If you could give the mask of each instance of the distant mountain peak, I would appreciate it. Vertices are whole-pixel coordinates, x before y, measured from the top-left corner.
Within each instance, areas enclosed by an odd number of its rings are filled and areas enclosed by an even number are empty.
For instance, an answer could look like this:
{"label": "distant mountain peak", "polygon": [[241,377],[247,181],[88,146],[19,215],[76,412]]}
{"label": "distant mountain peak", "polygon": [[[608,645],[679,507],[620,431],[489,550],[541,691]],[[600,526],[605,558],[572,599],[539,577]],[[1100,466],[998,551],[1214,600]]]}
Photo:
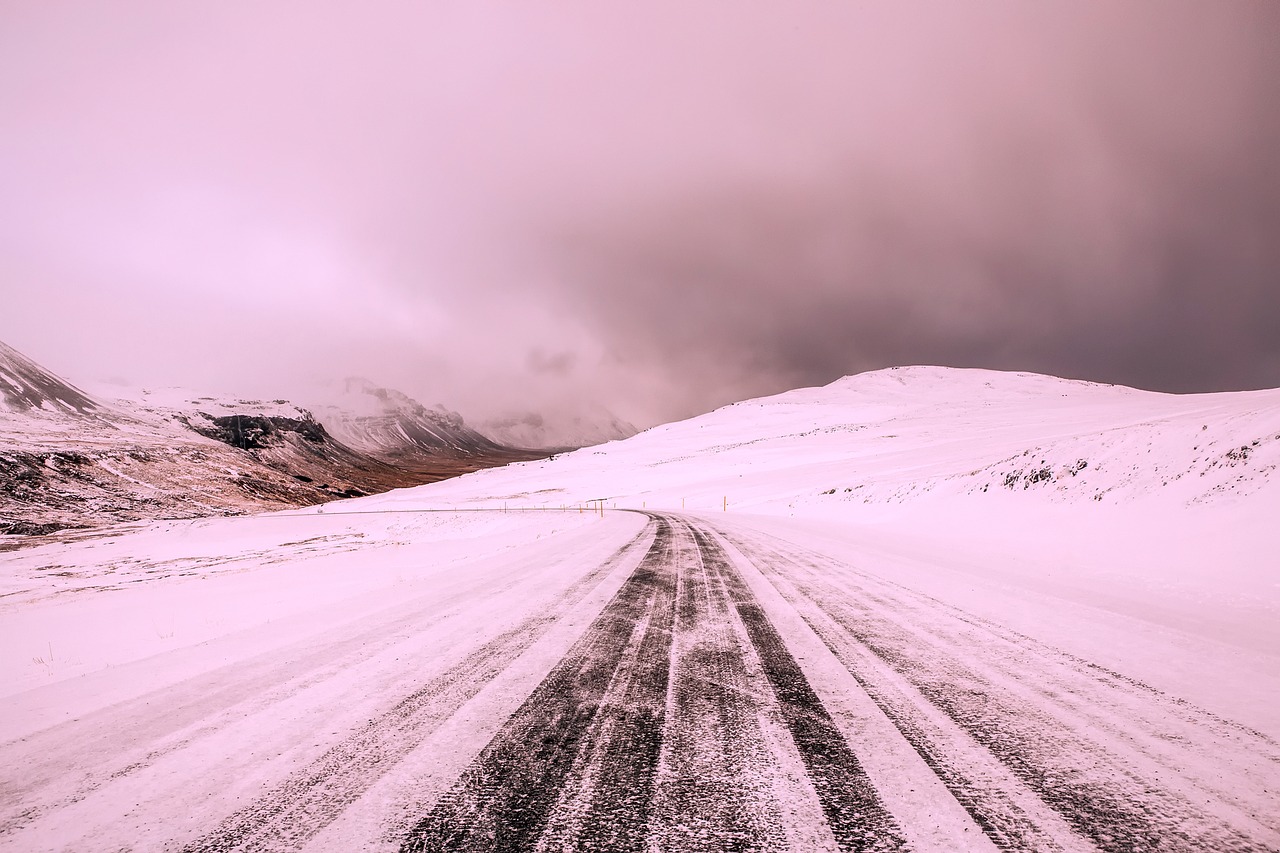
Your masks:
{"label": "distant mountain peak", "polygon": [[341,381],[339,396],[315,407],[316,415],[336,438],[349,446],[383,459],[394,459],[407,453],[426,452],[467,456],[497,452],[505,449],[468,425],[460,414],[438,404],[430,407],[398,390],[382,386],[362,377],[347,377]]}
{"label": "distant mountain peak", "polygon": [[94,399],[84,392],[40,366],[6,344],[0,341],[0,403],[6,410],[19,412],[37,410],[88,415],[96,414],[101,407]]}

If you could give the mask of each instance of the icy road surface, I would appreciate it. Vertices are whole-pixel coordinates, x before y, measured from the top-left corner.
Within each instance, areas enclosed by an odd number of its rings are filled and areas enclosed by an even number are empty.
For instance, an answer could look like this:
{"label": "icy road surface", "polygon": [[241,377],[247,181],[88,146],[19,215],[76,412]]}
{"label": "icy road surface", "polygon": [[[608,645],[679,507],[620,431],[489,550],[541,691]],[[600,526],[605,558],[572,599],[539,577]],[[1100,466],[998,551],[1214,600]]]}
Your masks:
{"label": "icy road surface", "polygon": [[[502,546],[503,529],[489,533],[491,553],[370,592],[339,591],[306,609],[106,669],[78,674],[5,696],[0,741],[0,850],[480,850],[1259,851],[1280,849],[1280,748],[1270,735],[1009,625],[958,596],[953,602],[900,578],[746,518],[612,512],[603,520],[553,513],[523,517],[519,547]],[[150,574],[167,565],[190,575],[182,602],[207,591],[211,612],[220,587],[262,600],[249,570],[227,569],[200,588],[196,543],[186,539],[182,561],[124,565],[79,587],[73,570],[54,597],[73,619],[90,623],[112,612],[134,620]],[[342,537],[315,536],[246,552],[246,566],[287,545],[319,554],[289,574],[296,598],[335,583],[323,564]],[[272,523],[276,520],[211,521],[211,531]],[[157,644],[183,627],[151,623]],[[179,525],[156,541],[186,537]],[[51,642],[47,669],[62,664]],[[23,628],[11,618],[6,643]]]}

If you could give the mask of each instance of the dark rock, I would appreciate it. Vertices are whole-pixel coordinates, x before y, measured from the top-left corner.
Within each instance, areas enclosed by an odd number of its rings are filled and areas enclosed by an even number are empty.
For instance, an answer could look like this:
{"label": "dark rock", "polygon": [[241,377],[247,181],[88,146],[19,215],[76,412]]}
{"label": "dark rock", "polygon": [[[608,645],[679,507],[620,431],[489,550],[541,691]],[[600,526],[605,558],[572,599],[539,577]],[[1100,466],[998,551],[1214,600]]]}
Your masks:
{"label": "dark rock", "polygon": [[249,415],[231,415],[216,417],[208,417],[209,426],[191,425],[193,430],[205,436],[244,450],[262,449],[280,443],[284,433],[292,432],[313,443],[323,443],[328,437],[323,425],[309,417],[299,419],[279,416]]}

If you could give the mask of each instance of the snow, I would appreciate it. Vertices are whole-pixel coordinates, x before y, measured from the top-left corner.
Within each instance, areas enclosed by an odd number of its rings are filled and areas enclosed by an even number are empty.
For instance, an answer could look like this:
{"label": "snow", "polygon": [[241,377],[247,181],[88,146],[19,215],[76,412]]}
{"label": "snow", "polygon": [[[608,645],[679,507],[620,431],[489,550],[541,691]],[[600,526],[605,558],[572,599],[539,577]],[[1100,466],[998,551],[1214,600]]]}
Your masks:
{"label": "snow", "polygon": [[[0,742],[48,725],[51,718],[72,716],[243,657],[257,655],[338,623],[347,623],[433,589],[461,570],[496,574],[513,553],[545,537],[571,550],[582,535],[599,536],[598,527],[632,529],[641,525],[638,517],[558,513],[554,519],[527,513],[405,513],[362,516],[284,512],[258,516],[128,525],[106,534],[61,534],[71,541],[0,554],[4,567],[0,648],[5,649],[0,692],[9,709],[0,723]],[[112,675],[121,670],[143,674],[137,683]]]}
{"label": "snow", "polygon": [[[318,556],[313,537],[338,537],[347,556],[373,551],[377,559],[361,559],[365,577],[377,577],[404,559],[403,520],[392,526],[380,515],[335,515],[423,509],[575,508],[604,496],[608,507],[659,508],[726,514],[791,520],[797,536],[824,536],[903,561],[1117,614],[1268,655],[1280,655],[1280,581],[1273,556],[1280,539],[1273,522],[1280,505],[1280,391],[1176,396],[1032,375],[909,367],[844,378],[828,386],[739,403],[684,422],[660,426],[629,439],[542,460],[482,471],[436,484],[328,505],[322,522],[312,510],[264,516],[261,520],[225,519],[126,528],[110,536],[4,554],[3,609],[6,656],[0,675],[8,690],[51,678],[46,668],[30,664],[57,632],[31,630],[61,607],[30,596],[58,566],[114,591],[121,576],[178,600],[191,591],[178,575],[225,581],[228,565],[259,578],[256,596],[276,582],[287,589]],[[486,515],[445,515],[412,517],[420,534],[456,544],[460,530],[485,530]],[[1003,486],[1006,474],[1041,460],[1056,473],[1052,482]],[[67,675],[119,661],[103,651]],[[326,583],[345,584],[341,560],[323,574]],[[540,530],[538,520],[524,515],[521,530]],[[1079,458],[1089,462],[1077,475],[1065,474]],[[1247,458],[1230,460],[1231,450],[1249,447]],[[156,566],[140,574],[124,564]],[[475,547],[485,536],[462,540]]]}
{"label": "snow", "polygon": [[[916,367],[870,373],[733,406],[608,444],[387,494],[265,516],[147,524],[50,536],[46,544],[0,553],[0,742],[6,742],[185,681],[280,655],[365,622],[381,625],[414,608],[441,620],[413,653],[444,660],[473,632],[487,637],[570,582],[641,529],[644,518],[615,508],[683,510],[735,532],[797,545],[965,614],[1091,662],[1270,737],[1280,739],[1280,532],[1280,390],[1173,396],[1022,374]],[[513,708],[575,636],[563,625],[523,675],[490,691],[506,691],[497,706],[479,697],[464,707],[496,726],[494,707]],[[784,608],[765,575],[743,574],[797,643],[811,674],[840,665]],[[369,669],[341,674],[331,689],[398,683],[393,660],[379,656]],[[387,817],[367,799],[327,832],[344,843]],[[448,766],[458,769],[486,740],[460,719],[438,737],[458,751]],[[314,758],[314,749],[285,754],[279,772],[256,769],[263,783]],[[390,774],[377,790],[409,790],[414,780]],[[902,787],[903,807],[926,808],[913,788]],[[869,704],[850,698],[848,715],[874,716]],[[912,757],[880,757],[885,775]],[[353,724],[336,709],[324,725]],[[319,725],[302,711],[292,726]],[[100,811],[121,805],[104,793]]]}
{"label": "snow", "polygon": [[[740,403],[688,421],[654,428],[630,440],[471,475],[431,487],[362,499],[351,509],[414,505],[477,506],[574,504],[607,495],[609,506],[675,509],[762,517],[754,523],[775,529],[780,519],[796,520],[796,537],[839,537],[851,559],[886,553],[936,584],[951,577],[944,598],[974,583],[1003,602],[1029,625],[1061,608],[1128,620],[1135,630],[1166,632],[1174,649],[1211,642],[1219,651],[1174,679],[1158,645],[1141,661],[1120,643],[1106,653],[1165,685],[1280,732],[1280,703],[1263,701],[1251,684],[1274,690],[1280,667],[1280,578],[1275,557],[1280,545],[1275,519],[1280,513],[1280,391],[1169,395],[1026,374],[906,367],[846,378],[827,386]],[[1052,479],[1032,483],[1023,475],[1006,487],[1009,474],[1045,468]],[[1226,684],[1214,660],[1229,660],[1239,691]]]}

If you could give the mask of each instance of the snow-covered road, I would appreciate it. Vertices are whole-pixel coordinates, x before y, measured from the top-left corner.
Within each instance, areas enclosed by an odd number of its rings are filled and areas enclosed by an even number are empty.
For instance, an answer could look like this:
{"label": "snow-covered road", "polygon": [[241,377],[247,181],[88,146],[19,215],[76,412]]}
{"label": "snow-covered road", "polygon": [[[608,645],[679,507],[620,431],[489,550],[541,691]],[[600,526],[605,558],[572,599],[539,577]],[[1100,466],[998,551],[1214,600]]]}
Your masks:
{"label": "snow-covered road", "polygon": [[[489,551],[420,577],[331,601],[321,597],[310,610],[115,667],[50,683],[7,698],[0,756],[0,850],[957,850],[1252,851],[1280,849],[1276,799],[1280,754],[1273,732],[1258,731],[1089,656],[973,606],[970,598],[863,565],[822,540],[744,516],[610,511],[605,518],[556,513],[464,518],[491,541]],[[341,524],[283,517],[216,524]],[[233,568],[207,583],[246,590]],[[315,563],[294,581],[332,582]],[[143,594],[124,589],[87,595],[88,601]]]}

